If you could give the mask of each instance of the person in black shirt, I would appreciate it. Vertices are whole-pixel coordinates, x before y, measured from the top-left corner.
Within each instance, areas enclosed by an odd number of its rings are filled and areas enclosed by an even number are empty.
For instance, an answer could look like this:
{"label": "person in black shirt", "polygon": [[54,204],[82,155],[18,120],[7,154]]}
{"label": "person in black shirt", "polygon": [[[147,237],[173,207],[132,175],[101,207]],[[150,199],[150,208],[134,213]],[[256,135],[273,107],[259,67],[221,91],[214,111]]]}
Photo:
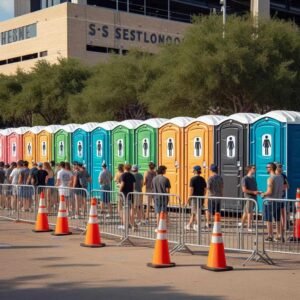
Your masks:
{"label": "person in black shirt", "polygon": [[125,172],[121,175],[120,180],[121,184],[120,185],[120,192],[123,193],[126,200],[130,209],[130,214],[129,221],[131,226],[135,225],[134,224],[134,208],[132,204],[133,204],[133,194],[129,195],[130,192],[131,194],[134,190],[136,181],[134,175],[130,173],[131,169],[131,165],[129,164],[125,164],[124,168]]}
{"label": "person in black shirt", "polygon": [[[193,223],[193,228],[196,232],[198,228],[196,215],[198,215],[198,209],[204,208],[203,207],[203,199],[196,198],[196,197],[205,195],[207,186],[205,179],[201,176],[200,177],[201,171],[201,167],[197,165],[193,167],[193,172],[195,176],[192,177],[190,181],[190,196],[189,198],[191,202],[191,216],[189,222],[185,227],[186,230],[191,230],[192,228],[191,227]],[[194,196],[195,198],[192,197]]]}
{"label": "person in black shirt", "polygon": [[48,172],[43,169],[43,163],[38,163],[38,170],[36,174],[37,180],[37,186],[45,186],[46,184],[46,179],[48,175]]}

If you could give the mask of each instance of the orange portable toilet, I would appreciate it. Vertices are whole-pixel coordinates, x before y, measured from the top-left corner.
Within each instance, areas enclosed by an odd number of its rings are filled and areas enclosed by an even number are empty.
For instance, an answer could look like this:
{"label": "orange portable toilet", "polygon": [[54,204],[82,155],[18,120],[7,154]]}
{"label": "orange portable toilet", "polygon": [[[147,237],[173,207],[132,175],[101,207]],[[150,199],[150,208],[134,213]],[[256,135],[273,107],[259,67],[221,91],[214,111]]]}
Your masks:
{"label": "orange portable toilet", "polygon": [[193,171],[193,166],[197,165],[201,166],[202,170],[202,176],[207,180],[210,175],[209,168],[210,165],[215,162],[215,134],[216,126],[227,117],[219,115],[205,115],[198,118],[189,123],[185,129],[185,163],[184,168],[185,172],[185,177],[184,181],[185,187],[185,199],[188,200],[189,190],[189,183],[192,176],[194,176]]}
{"label": "orange portable toilet", "polygon": [[16,128],[8,135],[7,140],[7,159],[9,163],[18,161],[23,159],[23,135],[31,128],[29,127],[18,127],[20,128]]}
{"label": "orange portable toilet", "polygon": [[46,127],[45,127],[37,134],[36,139],[36,158],[37,162],[49,162],[54,159],[52,158],[54,157],[53,150],[53,145],[54,135],[57,131],[61,129],[62,125],[50,125]]}
{"label": "orange portable toilet", "polygon": [[187,124],[188,124],[195,119],[188,117],[176,117],[165,122],[159,129],[159,146],[158,150],[159,154],[159,164],[167,167],[166,175],[169,179],[171,184],[171,193],[178,195],[184,200],[184,156],[184,150],[185,139],[184,130]]}
{"label": "orange portable toilet", "polygon": [[31,168],[33,162],[37,162],[36,153],[36,147],[37,135],[40,131],[44,129],[44,126],[37,126],[30,128],[23,136],[23,160],[28,161],[29,163],[29,168]]}

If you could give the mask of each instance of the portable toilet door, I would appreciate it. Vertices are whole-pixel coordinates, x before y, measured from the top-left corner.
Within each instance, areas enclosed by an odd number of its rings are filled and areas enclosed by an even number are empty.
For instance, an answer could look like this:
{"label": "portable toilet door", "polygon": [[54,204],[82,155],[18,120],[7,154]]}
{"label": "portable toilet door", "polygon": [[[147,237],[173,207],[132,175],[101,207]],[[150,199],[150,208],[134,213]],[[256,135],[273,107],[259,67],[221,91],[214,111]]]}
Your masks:
{"label": "portable toilet door", "polygon": [[187,201],[184,198],[184,193],[185,189],[184,184],[184,150],[185,139],[184,130],[187,125],[195,119],[188,117],[176,117],[165,122],[159,129],[159,145],[158,149],[159,153],[159,164],[167,166],[166,176],[169,178],[171,186],[171,193],[177,195],[181,197],[181,201]]}
{"label": "portable toilet door", "polygon": [[100,186],[99,185],[98,179],[100,172],[102,169],[101,164],[106,163],[108,170],[112,173],[112,166],[111,151],[112,153],[111,144],[111,136],[112,130],[120,123],[112,121],[106,121],[108,122],[99,123],[98,127],[94,129],[91,133],[91,161],[90,163],[91,169],[90,173],[92,178],[92,187],[91,185],[92,190],[99,190]]}
{"label": "portable toilet door", "polygon": [[149,168],[149,162],[154,162],[157,166],[158,160],[158,129],[161,125],[167,121],[167,119],[159,118],[153,118],[142,122],[135,130],[135,137],[136,145],[135,156],[136,154],[135,163],[138,165],[140,174],[144,174]]}
{"label": "portable toilet door", "polygon": [[61,129],[56,132],[54,136],[54,158],[55,162],[59,162],[58,163],[62,161],[71,163],[72,158],[71,153],[71,140],[72,138],[71,134],[77,129],[78,129],[80,125],[76,124],[70,124],[66,125],[63,125]]}
{"label": "portable toilet door", "polygon": [[42,129],[37,135],[36,148],[36,161],[39,162],[50,162],[54,157],[53,151],[54,141],[54,135],[58,130],[62,128],[62,126],[60,125],[50,125]]}
{"label": "portable toilet door", "polygon": [[[249,126],[252,121],[259,116],[258,114],[246,113],[238,113],[232,115],[227,118],[218,126],[217,133],[217,162],[219,170],[219,174],[223,177],[224,185],[224,197],[242,197],[242,192],[241,183],[242,179],[245,174],[245,168],[249,162]],[[227,200],[225,209],[236,208],[236,203]]]}
{"label": "portable toilet door", "polygon": [[[267,190],[267,179],[269,176],[266,167],[269,162],[280,162],[283,166],[283,172],[288,176],[289,188],[287,195],[288,198],[294,199],[296,194],[296,190],[299,186],[300,178],[299,166],[300,160],[299,154],[300,132],[300,113],[291,111],[272,111],[257,119],[251,126],[250,134],[251,144],[251,155],[250,159],[252,164],[256,165],[256,176],[258,187],[258,189],[264,192]],[[258,201],[259,211],[262,211],[263,200],[259,196]]]}
{"label": "portable toilet door", "polygon": [[185,199],[187,199],[189,194],[189,185],[190,179],[194,176],[193,171],[193,167],[196,165],[200,165],[202,169],[201,176],[207,181],[210,175],[209,166],[216,161],[215,154],[215,134],[216,126],[226,118],[225,116],[217,115],[205,115],[198,118],[192,121],[185,129],[185,195]]}
{"label": "portable toilet door", "polygon": [[7,137],[13,130],[13,128],[6,128],[8,129],[1,130],[0,133],[0,161],[2,161],[6,163],[8,163],[8,152],[7,150],[8,146]]}
{"label": "portable toilet door", "polygon": [[37,126],[30,128],[23,136],[23,160],[28,161],[29,165],[29,168],[31,168],[33,162],[37,162],[36,153],[36,148],[37,134],[44,129],[44,126]]}
{"label": "portable toilet door", "polygon": [[27,132],[30,128],[28,127],[21,127],[14,129],[7,139],[8,147],[7,157],[9,163],[18,161],[23,159],[23,134]]}
{"label": "portable toilet door", "polygon": [[[138,120],[125,120],[127,121],[120,122],[118,126],[113,129],[112,134],[112,172],[113,176],[115,175],[118,165],[126,163],[135,164],[135,149],[134,132],[135,128],[140,125],[142,121]],[[113,186],[114,190],[117,190],[114,182]]]}

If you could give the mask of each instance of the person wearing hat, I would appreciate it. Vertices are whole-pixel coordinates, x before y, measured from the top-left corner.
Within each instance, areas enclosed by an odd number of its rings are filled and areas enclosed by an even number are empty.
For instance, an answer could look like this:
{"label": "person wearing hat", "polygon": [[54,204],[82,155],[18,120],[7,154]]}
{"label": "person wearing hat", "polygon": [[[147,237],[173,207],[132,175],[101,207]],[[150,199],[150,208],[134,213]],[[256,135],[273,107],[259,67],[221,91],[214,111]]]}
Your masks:
{"label": "person wearing hat", "polygon": [[106,215],[107,219],[108,218],[112,216],[112,207],[110,201],[110,194],[111,188],[112,176],[111,172],[107,169],[107,165],[104,161],[102,164],[102,170],[99,174],[98,181],[100,186],[100,190],[102,190],[101,198],[101,202],[100,206],[103,213],[105,210],[105,206],[107,206],[108,211]]}
{"label": "person wearing hat", "polygon": [[[137,225],[141,225],[141,223],[144,223],[144,216],[143,203],[143,199],[141,194],[135,194],[134,197],[134,207],[137,218],[136,226]],[[132,168],[132,173],[135,178],[136,182],[135,180],[134,192],[141,193],[142,193],[142,191],[144,179],[142,174],[138,172],[139,169],[137,165],[133,165]]]}
{"label": "person wearing hat", "polygon": [[[201,166],[197,165],[193,167],[193,171],[194,175],[190,180],[190,194],[189,198],[191,206],[191,216],[189,222],[185,227],[186,230],[191,230],[193,225],[193,228],[196,232],[198,229],[197,223],[198,224],[196,216],[199,216],[198,211],[202,209],[204,200],[203,198],[197,198],[205,195],[207,186],[205,179],[201,176]],[[201,211],[200,214],[201,216]]]}
{"label": "person wearing hat", "polygon": [[221,206],[221,199],[215,198],[217,199],[211,198],[214,196],[219,197],[223,197],[223,191],[224,185],[223,178],[219,175],[218,174],[218,169],[217,165],[211,163],[210,170],[212,172],[212,176],[210,176],[207,182],[208,196],[210,197],[208,200],[208,209],[206,212],[206,224],[205,228],[207,229],[211,226],[210,225],[209,223],[211,218],[211,214],[215,215],[215,212],[220,212]]}

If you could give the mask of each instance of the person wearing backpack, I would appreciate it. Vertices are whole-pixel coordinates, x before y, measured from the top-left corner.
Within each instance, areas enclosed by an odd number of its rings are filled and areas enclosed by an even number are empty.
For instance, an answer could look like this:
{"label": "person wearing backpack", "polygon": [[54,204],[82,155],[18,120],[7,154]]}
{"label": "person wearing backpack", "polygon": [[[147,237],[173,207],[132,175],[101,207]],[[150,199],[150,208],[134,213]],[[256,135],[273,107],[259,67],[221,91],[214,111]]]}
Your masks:
{"label": "person wearing backpack", "polygon": [[[5,178],[4,163],[2,160],[0,163],[0,184],[4,184],[5,180]],[[4,209],[5,205],[5,199],[3,193],[3,188],[4,187],[0,186],[0,209]]]}
{"label": "person wearing backpack", "polygon": [[73,161],[73,176],[72,187],[74,188],[75,202],[75,219],[79,219],[80,214],[79,211],[83,204],[83,192],[81,189],[83,188],[81,183],[82,181],[81,177],[82,177],[81,171],[80,170],[79,163],[75,161],[74,163]]}

